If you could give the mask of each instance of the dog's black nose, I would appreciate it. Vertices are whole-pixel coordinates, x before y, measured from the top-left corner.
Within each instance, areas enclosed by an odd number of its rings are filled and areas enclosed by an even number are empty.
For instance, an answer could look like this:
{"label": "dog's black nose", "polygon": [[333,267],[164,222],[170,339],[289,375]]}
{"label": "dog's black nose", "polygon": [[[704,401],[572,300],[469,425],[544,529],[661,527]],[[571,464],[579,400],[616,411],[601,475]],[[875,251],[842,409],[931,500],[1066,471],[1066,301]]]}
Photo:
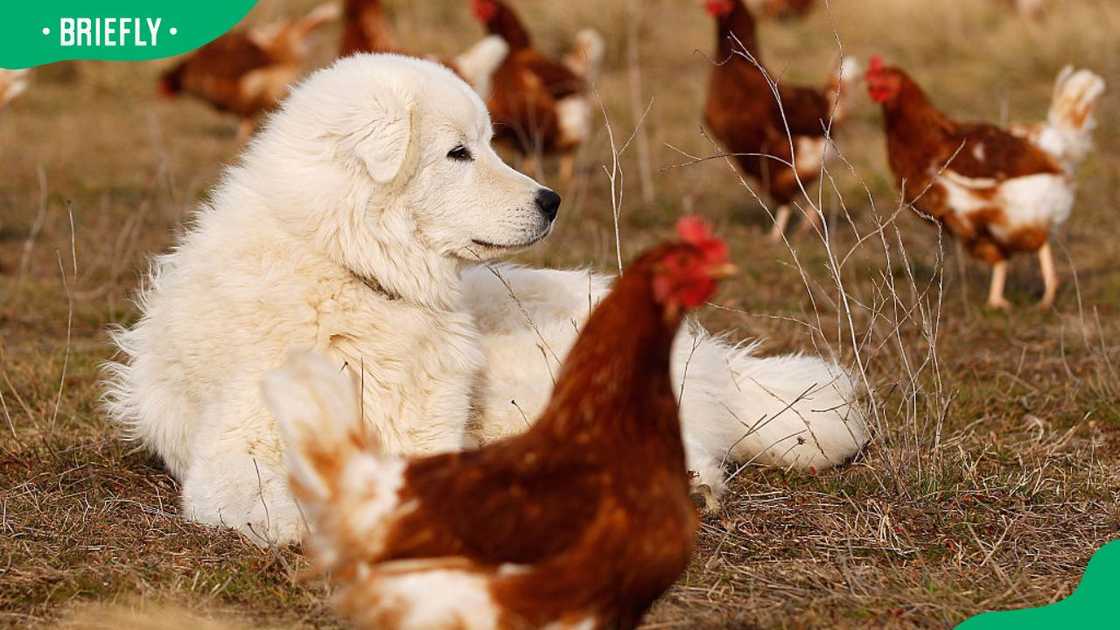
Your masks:
{"label": "dog's black nose", "polygon": [[543,188],[536,193],[535,203],[542,213],[549,221],[553,221],[556,217],[561,203],[561,197],[555,192],[549,189]]}

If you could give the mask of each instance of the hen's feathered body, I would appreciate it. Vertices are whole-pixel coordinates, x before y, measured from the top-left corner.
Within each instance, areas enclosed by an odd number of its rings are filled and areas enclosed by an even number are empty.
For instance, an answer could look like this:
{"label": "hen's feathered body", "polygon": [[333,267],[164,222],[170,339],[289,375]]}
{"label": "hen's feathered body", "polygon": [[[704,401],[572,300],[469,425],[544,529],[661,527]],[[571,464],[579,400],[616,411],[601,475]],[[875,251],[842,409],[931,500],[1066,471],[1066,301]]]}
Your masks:
{"label": "hen's feathered body", "polygon": [[514,11],[505,3],[498,0],[475,0],[475,13],[490,34],[501,37],[510,46],[510,53],[493,76],[493,88],[487,102],[494,123],[496,138],[515,149],[531,161],[538,155],[558,154],[562,155],[561,176],[565,180],[572,175],[574,152],[590,137],[593,113],[589,84],[597,76],[605,48],[602,36],[587,28],[577,35],[574,50],[563,60],[553,60],[534,48],[529,32]]}
{"label": "hen's feathered body", "polygon": [[[988,304],[1002,309],[1010,305],[1002,298],[1007,259],[1018,252],[1040,252],[1046,288],[1043,306],[1052,304],[1057,283],[1048,242],[1051,231],[1069,218],[1075,198],[1072,166],[1064,167],[1061,158],[1072,153],[1066,150],[1084,141],[1065,131],[1068,116],[1054,112],[1085,111],[1065,104],[1062,98],[1068,91],[1059,87],[1051,124],[1037,136],[1063,136],[1070,141],[1053,141],[1053,150],[1047,150],[1024,132],[1014,133],[986,123],[963,123],[954,121],[935,108],[923,90],[904,71],[875,62],[867,77],[873,99],[883,104],[889,162],[905,201],[924,214],[939,221],[973,256],[995,267]],[[1082,127],[1087,126],[1087,116],[1082,116]]]}
{"label": "hen's feathered body", "polygon": [[359,53],[374,53],[378,52],[401,53],[388,23],[381,0],[346,0],[343,15],[343,29],[339,55],[343,57]]}
{"label": "hen's feathered body", "polygon": [[[845,96],[852,92],[850,85],[859,75],[858,65],[851,59],[842,60],[824,89],[774,84],[776,77],[767,75],[758,50],[755,18],[741,0],[714,0],[708,5],[717,22],[717,53],[710,79],[704,121],[716,139],[733,157],[741,172],[758,182],[779,207],[779,216],[771,236],[775,241],[781,237],[789,217],[789,207],[819,176],[830,151],[828,136],[834,124],[845,116]],[[814,213],[808,212],[806,226],[815,225]]]}
{"label": "hen's feathered body", "polygon": [[[366,627],[635,627],[652,602],[685,570],[693,545],[698,516],[691,500],[676,399],[669,372],[671,346],[685,309],[710,295],[714,282],[674,276],[698,250],[690,244],[669,244],[651,251],[634,263],[592,315],[567,358],[548,407],[528,432],[475,450],[408,460],[379,454],[376,443],[363,431],[353,384],[328,362],[311,357],[272,377],[265,391],[289,441],[293,489],[314,528],[309,542],[318,561],[342,586],[340,610]],[[684,296],[682,304],[663,298],[665,294]]]}
{"label": "hen's feathered body", "polygon": [[302,72],[308,53],[309,37],[315,30],[338,17],[340,11],[336,5],[326,3],[303,17],[245,30],[233,31],[189,54],[160,76],[160,89],[167,96],[188,94],[205,101],[219,111],[233,113],[242,119],[240,138],[245,140],[253,130],[259,117],[276,107]]}

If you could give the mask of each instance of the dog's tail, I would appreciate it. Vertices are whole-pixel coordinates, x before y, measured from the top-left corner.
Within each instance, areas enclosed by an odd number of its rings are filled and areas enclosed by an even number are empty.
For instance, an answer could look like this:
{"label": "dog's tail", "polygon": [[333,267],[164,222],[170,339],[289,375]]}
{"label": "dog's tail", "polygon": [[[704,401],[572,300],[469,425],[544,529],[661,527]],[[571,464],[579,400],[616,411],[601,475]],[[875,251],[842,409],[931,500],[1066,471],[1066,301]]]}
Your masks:
{"label": "dog's tail", "polygon": [[279,424],[284,441],[292,491],[307,518],[311,533],[307,541],[314,557],[322,570],[342,570],[379,554],[389,519],[397,513],[405,463],[399,458],[380,454],[378,446],[363,422],[358,392],[350,371],[315,353],[293,354],[285,368],[268,373],[263,384],[264,397]]}
{"label": "dog's tail", "polygon": [[868,432],[860,388],[846,370],[833,363],[814,357],[790,355],[763,358],[755,355],[756,345],[734,347],[698,328],[678,339],[674,354],[674,371],[680,392],[683,421],[692,443],[691,453],[704,453],[709,462],[689,462],[702,477],[718,478],[704,473],[705,465],[722,467],[728,463],[769,465],[802,470],[821,470],[846,463],[868,443]]}

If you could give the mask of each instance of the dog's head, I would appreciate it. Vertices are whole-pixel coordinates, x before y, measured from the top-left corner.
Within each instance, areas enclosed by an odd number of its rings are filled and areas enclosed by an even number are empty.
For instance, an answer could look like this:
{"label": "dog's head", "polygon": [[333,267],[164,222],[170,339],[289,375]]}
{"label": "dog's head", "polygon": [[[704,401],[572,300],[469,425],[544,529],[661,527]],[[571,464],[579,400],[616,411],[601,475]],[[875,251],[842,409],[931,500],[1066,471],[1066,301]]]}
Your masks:
{"label": "dog's head", "polygon": [[558,195],[506,165],[491,147],[492,128],[485,105],[469,86],[444,67],[425,61],[393,55],[356,55],[314,74],[299,86],[258,137],[246,158],[246,169],[269,172],[270,197],[279,196],[287,224],[321,234],[332,234],[348,251],[342,255],[350,267],[383,269],[383,261],[364,261],[366,257],[382,254],[406,257],[411,249],[447,259],[475,261],[493,258],[532,245],[549,234],[561,201]]}

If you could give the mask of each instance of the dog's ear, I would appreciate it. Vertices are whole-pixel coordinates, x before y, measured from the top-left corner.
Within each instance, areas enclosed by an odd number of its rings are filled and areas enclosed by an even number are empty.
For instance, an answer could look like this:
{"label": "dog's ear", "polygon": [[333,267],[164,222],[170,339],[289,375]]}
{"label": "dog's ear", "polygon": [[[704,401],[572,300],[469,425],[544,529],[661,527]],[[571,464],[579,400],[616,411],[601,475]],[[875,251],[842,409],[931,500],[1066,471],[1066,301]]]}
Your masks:
{"label": "dog's ear", "polygon": [[354,141],[353,148],[354,153],[364,164],[371,178],[379,184],[389,184],[399,179],[410,177],[415,166],[417,151],[416,143],[415,107],[406,103],[378,103],[373,118]]}

